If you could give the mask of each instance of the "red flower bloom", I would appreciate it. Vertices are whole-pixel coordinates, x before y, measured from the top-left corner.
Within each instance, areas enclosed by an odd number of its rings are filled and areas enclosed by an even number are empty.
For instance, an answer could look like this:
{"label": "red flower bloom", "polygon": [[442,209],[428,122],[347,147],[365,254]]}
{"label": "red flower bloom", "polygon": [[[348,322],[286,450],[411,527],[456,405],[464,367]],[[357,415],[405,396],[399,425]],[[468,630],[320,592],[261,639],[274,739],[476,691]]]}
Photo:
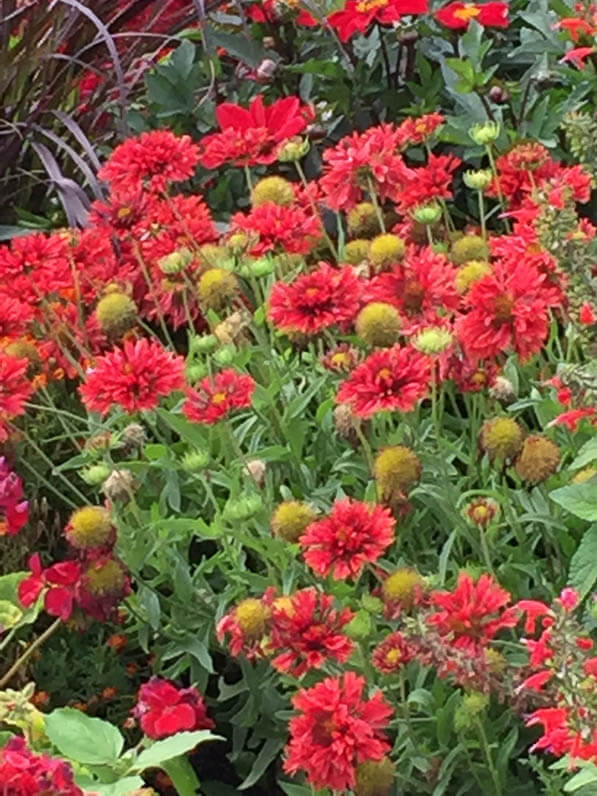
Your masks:
{"label": "red flower bloom", "polygon": [[407,167],[402,158],[397,152],[401,139],[399,129],[389,123],[370,128],[361,134],[356,132],[341,139],[335,147],[326,149],[322,156],[326,166],[324,175],[320,180],[320,186],[325,195],[328,206],[335,210],[349,210],[355,206],[371,188],[375,191],[379,200],[383,202],[387,199],[398,199],[404,186],[412,179],[413,170]]}
{"label": "red flower bloom", "polygon": [[110,352],[96,360],[95,365],[88,373],[86,383],[79,388],[84,403],[89,410],[106,414],[115,403],[128,412],[148,410],[158,407],[159,399],[183,387],[184,359],[166,350],[159,342],[141,339],[134,342],[126,341],[122,347],[116,347]]}
{"label": "red flower bloom", "polygon": [[570,49],[560,60],[560,63],[572,62],[578,69],[584,69],[586,66],[586,59],[590,56],[597,52],[596,47],[579,47]]}
{"label": "red flower bloom", "polygon": [[315,116],[310,107],[302,105],[298,97],[287,97],[276,101],[269,106],[265,106],[262,95],[258,95],[251,102],[248,109],[232,103],[223,103],[217,106],[215,113],[221,132],[206,136],[200,141],[202,165],[211,170],[227,163],[238,166],[274,163],[282,147],[286,141],[302,132]]}
{"label": "red flower bloom", "polygon": [[26,523],[29,515],[28,502],[23,499],[22,479],[8,467],[4,457],[0,457],[0,536],[17,534]]}
{"label": "red flower bloom", "polygon": [[[404,262],[396,265],[391,270],[374,276],[367,285],[365,298],[367,302],[379,301],[393,304],[401,313],[409,318],[425,315],[430,318],[447,310],[457,310],[460,305],[460,299],[455,286],[455,278],[456,270],[443,254],[435,253],[429,246],[417,251],[411,250]],[[432,320],[429,325],[435,325]]]}
{"label": "red flower bloom", "polygon": [[202,423],[211,425],[216,423],[235,409],[248,408],[251,404],[251,400],[256,384],[251,376],[239,373],[233,369],[225,369],[216,374],[213,378],[206,377],[199,384],[199,389],[188,388],[185,392],[187,399],[183,407],[183,411],[186,417],[193,422]]}
{"label": "red flower bloom", "polygon": [[319,218],[308,213],[300,205],[281,206],[271,202],[265,202],[246,213],[236,213],[231,217],[232,231],[242,230],[249,234],[250,246],[249,253],[254,256],[259,256],[269,252],[305,254],[314,248],[322,233],[322,228]]}
{"label": "red flower bloom", "polygon": [[30,575],[20,582],[18,588],[18,597],[24,607],[29,607],[36,601],[43,590],[47,588],[44,598],[44,607],[47,613],[60,618],[65,621],[69,618],[72,612],[75,598],[76,587],[81,575],[80,565],[74,561],[66,561],[55,564],[44,570],[42,566],[40,556],[36,552],[29,560]]}
{"label": "red flower bloom", "polygon": [[24,739],[20,737],[12,737],[0,751],[0,781],[2,785],[2,792],[8,796],[32,796],[36,794],[43,794],[49,796],[83,796],[84,792],[74,783],[73,772],[70,764],[66,761],[44,755],[37,755],[27,747]]}
{"label": "red flower bloom", "polygon": [[194,174],[199,158],[199,150],[188,135],[178,136],[168,130],[154,130],[126,140],[116,147],[99,173],[99,177],[109,183],[112,189],[133,195],[143,189],[158,193],[166,190],[169,183],[188,179]]}
{"label": "red flower bloom", "polygon": [[428,392],[431,375],[430,359],[413,348],[395,345],[390,348],[373,352],[355,369],[350,377],[341,384],[336,397],[337,403],[348,403],[358,417],[367,418],[380,411],[411,411],[420,399],[424,398]]}
{"label": "red flower bloom", "polygon": [[131,591],[130,579],[123,565],[108,553],[90,557],[77,585],[76,598],[81,609],[89,616],[98,621],[103,622],[116,617],[117,608],[119,604]]}
{"label": "red flower bloom", "polygon": [[591,424],[594,425],[597,423],[597,409],[594,407],[586,407],[582,408],[574,409],[560,414],[549,423],[548,427],[563,425],[571,431],[576,431],[579,424],[583,419],[590,419]]}
{"label": "red flower bloom", "polygon": [[24,403],[33,392],[33,387],[25,375],[29,364],[27,359],[20,359],[0,352],[0,441],[5,440],[9,434],[5,426],[5,422],[25,413]]}
{"label": "red flower bloom", "polygon": [[132,712],[138,720],[142,731],[150,738],[158,740],[182,731],[191,731],[203,729],[212,729],[215,725],[208,715],[201,693],[194,687],[180,689],[171,681],[154,676],[140,687],[137,704]]}
{"label": "red flower bloom", "polygon": [[431,593],[430,602],[441,609],[427,619],[428,623],[437,627],[438,631],[443,635],[457,648],[473,649],[485,646],[502,628],[515,626],[517,619],[516,611],[501,611],[510,601],[510,594],[500,587],[490,575],[483,574],[476,583],[469,574],[461,573],[454,591],[439,591]]}
{"label": "red flower bloom", "polygon": [[68,244],[65,236],[57,233],[50,235],[37,233],[12,239],[10,246],[0,246],[0,276],[5,294],[22,301],[35,305],[52,294],[72,286],[72,276],[68,256]]}
{"label": "red flower bloom", "polygon": [[269,317],[272,323],[285,331],[298,331],[308,334],[315,334],[328,327],[353,321],[360,307],[361,284],[352,267],[335,268],[322,262],[316,270],[298,277],[295,281],[290,284],[279,282],[274,285],[269,298]]}
{"label": "red flower bloom", "polygon": [[398,631],[389,634],[380,644],[378,644],[372,653],[372,662],[375,668],[385,674],[392,674],[396,672],[413,658],[413,653],[409,646],[408,640]]}
{"label": "red flower bloom", "polygon": [[595,323],[596,319],[595,311],[592,306],[589,302],[585,301],[580,308],[578,318],[579,322],[584,325],[591,325]]}
{"label": "red flower bloom", "polygon": [[216,636],[220,644],[229,636],[228,642],[230,653],[236,657],[242,655],[249,660],[264,657],[269,650],[267,637],[271,629],[271,623],[272,605],[275,599],[276,590],[270,586],[260,598],[247,598],[238,603],[235,607],[221,618],[216,626]]}
{"label": "red flower bloom", "polygon": [[525,361],[539,351],[547,338],[549,330],[549,308],[555,304],[553,291],[548,285],[545,275],[528,263],[501,261],[493,265],[492,272],[475,283],[467,293],[466,300],[471,310],[457,322],[456,329],[466,353],[472,358],[489,358],[512,349]]}
{"label": "red flower bloom", "polygon": [[348,0],[342,10],[331,14],[327,19],[328,24],[335,28],[341,41],[346,41],[357,32],[364,34],[372,23],[377,22],[381,24],[390,24],[399,20],[402,16],[412,14],[425,14],[428,9],[428,0]]}
{"label": "red flower bloom", "polygon": [[411,180],[405,185],[397,198],[397,206],[400,213],[405,214],[414,207],[425,204],[437,199],[449,199],[453,197],[452,187],[453,173],[462,163],[460,159],[452,155],[438,155],[430,154],[427,165],[412,170]]}
{"label": "red flower bloom", "polygon": [[301,770],[306,772],[308,782],[318,788],[328,788],[342,792],[355,787],[355,767],[368,760],[379,760],[390,748],[382,730],[389,720],[393,711],[379,691],[365,701],[362,696],[366,680],[349,671],[341,677],[328,678],[311,688],[299,691],[292,699],[294,707],[302,713],[290,720],[290,741],[286,750],[285,771],[292,775]]}
{"label": "red flower bloom", "polygon": [[272,661],[272,665],[278,670],[299,677],[311,669],[322,667],[327,660],[334,660],[340,663],[346,662],[352,653],[354,646],[352,641],[340,631],[355,615],[347,607],[337,612],[333,607],[333,597],[323,594],[312,587],[298,591],[290,597],[280,598],[273,603],[273,618],[270,643],[277,655]]}
{"label": "red flower bloom", "polygon": [[456,2],[451,2],[434,13],[435,18],[446,28],[466,30],[473,19],[484,27],[494,27],[505,28],[509,26],[508,11],[508,4],[501,2],[490,2],[483,4]]}
{"label": "red flower bloom", "polygon": [[332,575],[335,580],[350,577],[358,577],[366,563],[376,561],[393,542],[395,522],[389,509],[378,505],[365,503],[347,498],[335,502],[328,516],[309,525],[299,540],[306,563],[320,576]]}
{"label": "red flower bloom", "polygon": [[442,126],[445,122],[445,117],[439,113],[430,113],[414,118],[410,117],[406,119],[398,126],[398,131],[399,147],[402,149],[410,145],[416,146],[421,144],[428,140],[438,128]]}

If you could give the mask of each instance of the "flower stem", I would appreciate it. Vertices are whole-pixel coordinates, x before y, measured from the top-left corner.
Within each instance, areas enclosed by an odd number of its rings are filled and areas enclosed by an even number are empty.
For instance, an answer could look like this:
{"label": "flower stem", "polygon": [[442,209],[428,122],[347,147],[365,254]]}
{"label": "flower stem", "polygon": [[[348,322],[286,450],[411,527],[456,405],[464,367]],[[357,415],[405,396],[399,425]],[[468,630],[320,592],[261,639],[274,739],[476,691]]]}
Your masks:
{"label": "flower stem", "polygon": [[380,228],[381,232],[385,234],[386,230],[384,221],[383,217],[371,176],[369,174],[367,177],[368,189],[371,201],[374,207],[376,215]]}
{"label": "flower stem", "polygon": [[481,228],[482,236],[485,241],[486,239],[486,222],[484,208],[484,199],[482,191],[478,191],[478,199],[479,213]]}
{"label": "flower stem", "polygon": [[253,189],[253,184],[250,169],[248,165],[244,165],[244,171],[247,184],[248,191],[249,193],[249,197],[251,196]]}
{"label": "flower stem", "polygon": [[62,620],[58,617],[48,628],[29,645],[5,674],[0,679],[0,690],[4,688],[18,671],[38,648],[55,632],[60,625]]}
{"label": "flower stem", "polygon": [[475,720],[484,754],[486,759],[489,772],[494,785],[494,796],[502,796],[502,790],[498,774],[495,768],[488,741],[482,721],[477,716]]}
{"label": "flower stem", "polygon": [[162,763],[162,767],[172,781],[179,796],[196,796],[200,785],[198,778],[192,765],[186,756],[180,756]]}

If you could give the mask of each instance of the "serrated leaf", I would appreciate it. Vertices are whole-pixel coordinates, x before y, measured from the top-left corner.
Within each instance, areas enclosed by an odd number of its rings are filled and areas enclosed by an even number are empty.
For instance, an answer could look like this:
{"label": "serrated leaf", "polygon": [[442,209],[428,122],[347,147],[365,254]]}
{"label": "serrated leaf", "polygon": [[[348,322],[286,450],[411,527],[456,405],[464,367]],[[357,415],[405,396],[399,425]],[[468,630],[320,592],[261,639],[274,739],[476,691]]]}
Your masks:
{"label": "serrated leaf", "polygon": [[584,599],[594,586],[597,580],[597,525],[593,525],[585,533],[579,545],[570,562],[568,582],[569,586],[577,590],[581,599]]}
{"label": "serrated leaf", "polygon": [[84,764],[95,765],[106,765],[115,763],[121,754],[124,744],[124,739],[118,729],[107,721],[87,716],[82,712],[72,708],[59,708],[45,717],[45,731],[52,744],[67,758]]}
{"label": "serrated leaf", "polygon": [[594,484],[587,482],[580,484],[571,484],[552,491],[550,494],[551,499],[567,511],[580,518],[592,522],[597,522],[597,489]]}
{"label": "serrated leaf", "polygon": [[154,767],[160,767],[164,763],[188,752],[193,749],[199,744],[207,741],[222,740],[221,736],[214,735],[208,730],[199,730],[192,732],[181,732],[163,740],[157,741],[141,753],[131,768],[136,771],[141,771]]}

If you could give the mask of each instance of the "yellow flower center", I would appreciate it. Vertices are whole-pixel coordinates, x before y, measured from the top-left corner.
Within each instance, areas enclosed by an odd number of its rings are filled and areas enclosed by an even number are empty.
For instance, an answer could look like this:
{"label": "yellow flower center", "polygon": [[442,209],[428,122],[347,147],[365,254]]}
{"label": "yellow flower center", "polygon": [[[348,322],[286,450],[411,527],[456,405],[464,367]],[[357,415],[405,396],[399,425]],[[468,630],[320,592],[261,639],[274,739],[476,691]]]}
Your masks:
{"label": "yellow flower center", "polygon": [[512,319],[512,310],[514,306],[514,300],[509,295],[503,295],[498,297],[497,297],[494,303],[494,308],[495,318],[498,323],[505,323]]}
{"label": "yellow flower center", "polygon": [[132,208],[125,206],[122,207],[117,210],[117,216],[120,220],[121,219],[128,217],[132,212]]}
{"label": "yellow flower center", "polygon": [[212,403],[218,405],[226,401],[227,397],[226,393],[222,392],[218,392],[220,393],[215,393],[212,398]]}
{"label": "yellow flower center", "polygon": [[477,7],[473,5],[466,5],[464,8],[456,10],[453,15],[458,19],[467,21],[476,17],[479,15],[481,10]]}
{"label": "yellow flower center", "polygon": [[402,656],[401,651],[395,648],[388,651],[386,655],[386,663],[389,665],[393,665],[399,662]]}
{"label": "yellow flower center", "polygon": [[378,377],[381,379],[385,380],[389,380],[391,378],[392,374],[390,369],[388,368],[382,368],[378,373]]}
{"label": "yellow flower center", "polygon": [[356,6],[356,10],[361,13],[366,13],[377,8],[385,8],[388,4],[388,0],[361,0]]}

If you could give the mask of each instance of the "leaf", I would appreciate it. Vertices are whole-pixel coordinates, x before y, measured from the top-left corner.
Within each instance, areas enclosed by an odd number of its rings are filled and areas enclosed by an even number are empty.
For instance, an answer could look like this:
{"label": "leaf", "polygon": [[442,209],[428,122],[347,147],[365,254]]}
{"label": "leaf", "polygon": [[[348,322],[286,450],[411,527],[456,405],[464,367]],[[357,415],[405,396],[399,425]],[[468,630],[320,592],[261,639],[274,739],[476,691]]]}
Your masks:
{"label": "leaf", "polygon": [[0,600],[0,632],[8,630],[14,627],[19,623],[23,616],[23,612],[15,605],[11,602],[4,600]]}
{"label": "leaf", "polygon": [[156,593],[146,587],[143,586],[139,588],[138,595],[138,599],[140,604],[145,610],[147,617],[147,621],[153,630],[158,630],[160,623],[161,609],[159,599]]}
{"label": "leaf", "polygon": [[18,237],[28,235],[31,233],[31,229],[18,226],[8,225],[0,225],[0,241],[9,240],[14,237]]}
{"label": "leaf", "polygon": [[593,525],[585,533],[581,541],[570,562],[568,582],[570,586],[578,591],[581,601],[590,592],[597,580],[597,525]]}
{"label": "leaf", "polygon": [[130,770],[143,771],[148,768],[159,767],[163,763],[180,756],[195,748],[199,744],[208,741],[219,740],[223,739],[207,730],[200,730],[192,732],[182,732],[160,741],[156,742],[140,753]]}
{"label": "leaf", "polygon": [[183,80],[189,77],[193,66],[195,55],[195,46],[188,40],[184,40],[176,50],[170,55],[169,62]]}
{"label": "leaf", "polygon": [[573,776],[564,786],[564,791],[567,793],[573,792],[584,786],[597,782],[597,766],[592,765],[592,766],[584,768]]}
{"label": "leaf", "polygon": [[108,784],[104,784],[90,783],[89,788],[92,793],[104,796],[128,796],[134,789],[142,787],[144,783],[143,779],[138,776],[128,776],[114,783]]}
{"label": "leaf", "polygon": [[276,738],[270,738],[265,742],[256,759],[249,774],[242,783],[238,786],[238,790],[244,790],[252,786],[258,781],[269,766],[277,756],[284,743],[284,739]]}
{"label": "leaf", "polygon": [[124,738],[116,727],[106,721],[96,718],[92,718],[73,708],[59,708],[45,717],[45,730],[48,737],[61,754],[70,759],[84,764],[97,765],[113,764],[118,760],[124,745]]}
{"label": "leaf", "polygon": [[592,522],[597,522],[597,490],[594,484],[587,482],[579,484],[571,484],[552,491],[550,494],[551,499],[567,511],[580,518]]}
{"label": "leaf", "polygon": [[[14,627],[18,624],[22,625],[34,623],[41,610],[41,600],[38,600],[25,611],[18,597],[18,585],[30,573],[18,571],[0,577],[0,610],[0,614],[5,613],[4,617],[0,616],[0,624],[5,630]],[[16,611],[19,614],[18,619]]]}
{"label": "leaf", "polygon": [[209,24],[206,23],[204,31],[209,43],[212,48],[222,47],[226,50],[228,54],[241,60],[248,66],[255,68],[268,56],[267,52],[259,43],[239,32],[235,33],[230,33],[219,30]]}
{"label": "leaf", "polygon": [[578,454],[570,466],[570,469],[577,469],[585,467],[593,462],[597,460],[597,437],[588,440],[581,448]]}

